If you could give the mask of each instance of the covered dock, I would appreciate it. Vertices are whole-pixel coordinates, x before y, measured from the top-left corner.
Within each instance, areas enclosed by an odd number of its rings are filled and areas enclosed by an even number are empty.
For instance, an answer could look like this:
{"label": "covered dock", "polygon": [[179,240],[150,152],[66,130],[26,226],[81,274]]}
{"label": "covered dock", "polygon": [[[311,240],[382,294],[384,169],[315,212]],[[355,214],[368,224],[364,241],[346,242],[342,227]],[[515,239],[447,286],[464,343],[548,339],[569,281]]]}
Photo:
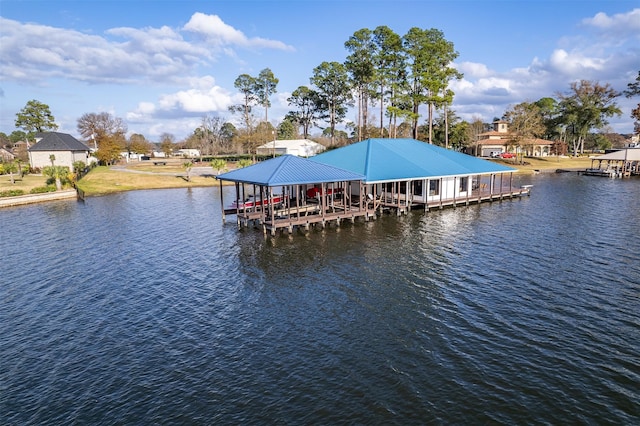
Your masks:
{"label": "covered dock", "polygon": [[235,183],[235,199],[230,207],[226,208],[221,189],[221,201],[223,208],[223,220],[227,214],[235,214],[238,225],[242,227],[250,226],[261,227],[265,233],[275,234],[278,230],[287,230],[290,234],[296,227],[308,230],[313,225],[317,224],[323,227],[332,222],[338,224],[343,220],[355,221],[359,216],[367,220],[375,215],[373,203],[368,203],[366,199],[353,194],[363,193],[363,175],[291,155],[284,155],[250,166],[222,174],[217,177],[222,187],[222,181],[230,181]]}
{"label": "covered dock", "polygon": [[[353,222],[360,217],[367,221],[384,212],[392,212],[400,215],[414,209],[430,210],[514,198],[530,194],[531,186],[513,187],[513,174],[516,169],[412,139],[370,139],[305,159],[290,155],[284,155],[244,168],[219,175],[224,221],[226,215],[235,215],[239,227],[261,227],[265,233],[275,234],[279,229],[292,233],[294,229],[308,230],[313,226],[324,227],[332,223],[339,225],[344,219]],[[235,195],[233,203],[226,208],[222,193],[222,181],[235,182]]]}
{"label": "covered dock", "polygon": [[311,158],[315,161],[363,174],[365,178],[367,197],[371,197],[381,209],[391,209],[400,214],[416,208],[429,209],[499,200],[530,194],[531,186],[515,188],[513,184],[513,174],[516,169],[413,139],[367,139],[367,140],[321,154]]}
{"label": "covered dock", "polygon": [[620,178],[634,176],[640,176],[640,148],[625,148],[593,158],[591,162],[591,168],[585,170],[582,174],[593,176],[601,176],[613,178]]}

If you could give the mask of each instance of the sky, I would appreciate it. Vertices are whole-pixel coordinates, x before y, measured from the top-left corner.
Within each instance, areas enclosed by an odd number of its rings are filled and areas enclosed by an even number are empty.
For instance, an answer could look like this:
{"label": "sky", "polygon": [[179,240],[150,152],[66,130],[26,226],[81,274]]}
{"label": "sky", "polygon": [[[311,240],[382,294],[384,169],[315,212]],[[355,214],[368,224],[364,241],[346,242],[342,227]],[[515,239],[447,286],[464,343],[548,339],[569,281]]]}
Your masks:
{"label": "sky", "polygon": [[[233,81],[241,74],[257,75],[269,67],[279,81],[268,115],[270,123],[278,125],[290,108],[286,100],[297,87],[310,85],[313,69],[323,62],[343,62],[349,53],[343,45],[358,29],[386,26],[402,37],[410,28],[439,29],[459,54],[453,65],[465,76],[449,86],[455,93],[452,109],[462,120],[491,122],[513,105],[569,92],[571,82],[582,80],[596,81],[622,91],[635,80],[640,70],[640,0],[499,0],[210,0],[206,1],[170,0],[0,0],[0,131],[9,134],[15,130],[16,115],[32,98],[49,106],[60,131],[80,138],[76,122],[83,114],[106,112],[125,121],[129,134],[137,133],[156,143],[165,132],[173,135],[178,142],[193,133],[206,115],[237,123],[240,119],[228,112],[228,106],[242,103]],[[623,115],[609,119],[612,131],[629,135],[634,130],[630,111],[640,100],[621,97],[616,101]],[[355,109],[345,119],[355,121]],[[258,117],[264,117],[264,109],[255,111]]]}

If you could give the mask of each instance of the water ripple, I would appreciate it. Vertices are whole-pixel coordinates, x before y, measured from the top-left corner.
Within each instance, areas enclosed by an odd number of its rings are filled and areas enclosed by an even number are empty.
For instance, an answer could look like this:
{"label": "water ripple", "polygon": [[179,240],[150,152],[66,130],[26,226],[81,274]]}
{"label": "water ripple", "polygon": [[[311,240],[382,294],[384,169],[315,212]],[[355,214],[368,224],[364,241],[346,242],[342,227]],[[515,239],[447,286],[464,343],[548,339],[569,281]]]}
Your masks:
{"label": "water ripple", "polygon": [[3,230],[3,281],[0,285],[0,423],[8,425],[41,424],[272,424],[438,424],[519,423],[635,424],[640,416],[640,242],[636,225],[640,222],[640,187],[637,180],[602,180],[572,175],[533,176],[517,184],[534,183],[534,195],[522,199],[402,216],[386,215],[374,221],[273,238],[221,222],[218,188],[146,191],[90,199],[84,204],[66,202],[1,211]]}

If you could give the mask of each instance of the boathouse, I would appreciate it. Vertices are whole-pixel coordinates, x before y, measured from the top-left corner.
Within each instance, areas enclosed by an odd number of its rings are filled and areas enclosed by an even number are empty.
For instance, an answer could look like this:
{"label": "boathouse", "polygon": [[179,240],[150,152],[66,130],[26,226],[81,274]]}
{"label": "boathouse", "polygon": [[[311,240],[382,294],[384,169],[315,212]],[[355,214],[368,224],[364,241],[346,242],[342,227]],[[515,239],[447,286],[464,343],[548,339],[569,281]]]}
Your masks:
{"label": "boathouse", "polygon": [[530,187],[513,188],[513,174],[517,169],[413,139],[369,139],[364,141],[320,154],[311,158],[314,161],[363,174],[365,178],[366,196],[376,201],[376,207],[393,209],[399,214],[420,206],[426,210],[476,202],[489,201],[528,194]]}
{"label": "boathouse", "polygon": [[[366,200],[351,195],[363,192],[363,175],[316,162],[293,155],[283,155],[243,168],[234,170],[217,176],[220,181],[221,203],[223,207],[223,221],[226,214],[236,214],[238,226],[261,226],[265,233],[270,232],[273,236],[278,229],[286,229],[291,233],[295,227],[302,227],[308,230],[311,225],[318,224],[324,227],[328,223],[333,221],[338,224],[345,219],[353,221],[359,216],[367,219],[375,214],[372,204],[367,205]],[[222,181],[235,182],[235,201],[227,208],[223,198]]]}
{"label": "boathouse", "polygon": [[[632,175],[640,176],[640,148],[625,148],[593,158],[591,162],[591,168],[585,170],[582,174],[595,176],[618,177],[628,177]],[[597,161],[597,167],[594,165]]]}
{"label": "boathouse", "polygon": [[498,200],[529,194],[530,187],[513,188],[513,174],[516,169],[412,139],[369,139],[364,141],[326,152],[307,159],[286,155],[219,175],[222,196],[222,181],[234,181],[236,189],[235,200],[228,208],[222,198],[223,216],[235,213],[239,226],[262,226],[265,233],[285,228],[290,232],[299,227],[307,229],[314,224],[340,223],[344,218],[353,221],[359,217],[369,220],[384,211],[393,211],[400,215],[414,208],[432,209]]}

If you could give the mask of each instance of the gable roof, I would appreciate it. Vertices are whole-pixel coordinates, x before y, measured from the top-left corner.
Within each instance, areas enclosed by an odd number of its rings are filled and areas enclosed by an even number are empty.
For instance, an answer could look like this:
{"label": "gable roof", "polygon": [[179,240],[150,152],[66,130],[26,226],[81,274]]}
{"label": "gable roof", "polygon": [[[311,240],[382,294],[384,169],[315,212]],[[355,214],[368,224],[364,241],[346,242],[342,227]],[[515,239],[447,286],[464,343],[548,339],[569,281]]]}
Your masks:
{"label": "gable roof", "polygon": [[619,150],[595,157],[593,160],[601,160],[636,161],[640,161],[640,148],[627,148]]}
{"label": "gable roof", "polygon": [[471,156],[413,139],[370,139],[330,151],[314,156],[310,160],[348,170],[365,175],[365,182],[370,183],[409,179],[434,178],[483,174],[512,172],[516,169]]}
{"label": "gable roof", "polygon": [[350,171],[312,161],[307,159],[288,154],[270,159],[250,166],[228,172],[216,177],[221,180],[248,183],[272,187],[299,184],[310,184],[327,182],[358,181],[365,179],[363,175]]}
{"label": "gable roof", "polygon": [[30,148],[29,151],[90,151],[90,148],[83,143],[79,141],[69,134],[54,132],[40,134],[44,137]]}

